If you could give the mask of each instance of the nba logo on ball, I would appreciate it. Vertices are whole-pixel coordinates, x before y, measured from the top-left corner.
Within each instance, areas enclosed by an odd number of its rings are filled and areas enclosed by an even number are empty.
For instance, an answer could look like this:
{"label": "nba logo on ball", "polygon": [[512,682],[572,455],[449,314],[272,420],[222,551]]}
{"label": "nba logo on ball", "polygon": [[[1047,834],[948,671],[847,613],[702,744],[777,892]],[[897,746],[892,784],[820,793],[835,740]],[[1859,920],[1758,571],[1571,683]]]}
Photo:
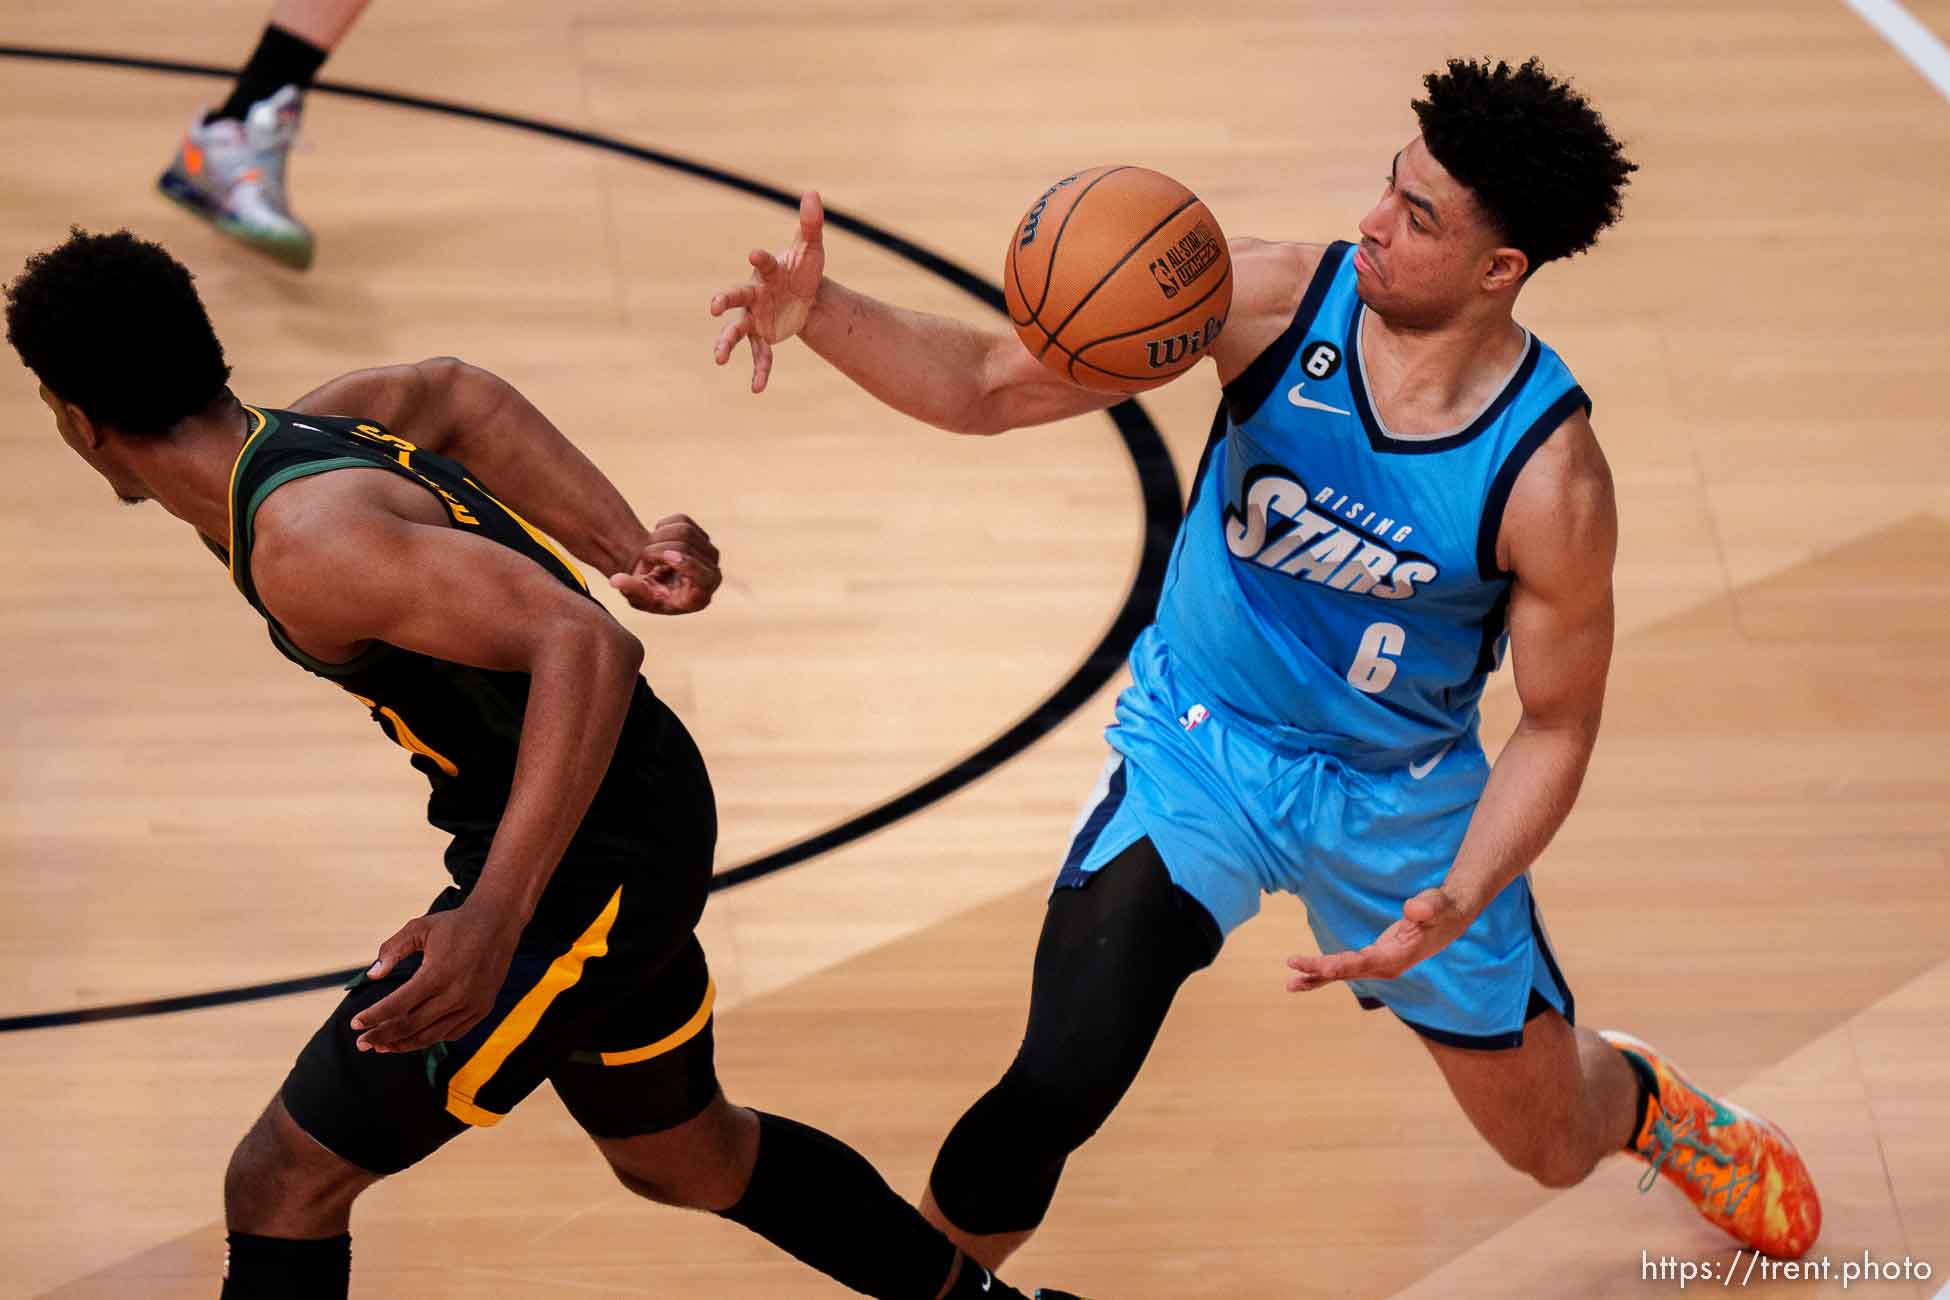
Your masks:
{"label": "nba logo on ball", "polygon": [[1039,194],[1020,220],[1005,256],[1004,293],[1010,317],[1024,346],[1048,368],[1069,382],[1100,393],[1137,393],[1157,386],[1196,365],[1220,333],[1230,311],[1233,289],[1228,245],[1216,218],[1191,190],[1168,176],[1139,166],[1098,166],[1064,177]]}

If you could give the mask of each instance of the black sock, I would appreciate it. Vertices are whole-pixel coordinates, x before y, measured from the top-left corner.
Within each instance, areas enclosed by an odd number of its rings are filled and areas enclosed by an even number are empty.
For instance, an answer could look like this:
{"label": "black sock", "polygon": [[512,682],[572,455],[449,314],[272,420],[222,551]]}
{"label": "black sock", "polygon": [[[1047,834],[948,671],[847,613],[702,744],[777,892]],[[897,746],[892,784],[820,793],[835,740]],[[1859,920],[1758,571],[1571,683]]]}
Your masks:
{"label": "black sock", "polygon": [[1620,1049],[1620,1053],[1633,1071],[1637,1084],[1637,1098],[1632,1129],[1624,1148],[1629,1151],[1637,1151],[1637,1140],[1646,1120],[1649,1108],[1655,1104],[1658,1093],[1657,1079],[1647,1064],[1635,1054]]}
{"label": "black sock", "polygon": [[242,119],[252,105],[273,95],[285,85],[297,85],[301,90],[309,87],[329,52],[273,24],[267,26],[258,45],[223,104],[206,117],[206,122],[221,119]]}
{"label": "black sock", "polygon": [[[957,1249],[891,1188],[866,1159],[830,1135],[791,1120],[756,1111],[760,1124],[759,1150],[749,1186],[739,1202],[721,1216],[751,1230],[794,1257],[856,1291],[880,1300],[935,1300],[954,1267]],[[978,1296],[985,1300],[1024,1300],[1020,1293],[994,1280],[985,1292],[986,1269],[965,1259],[951,1297]]]}
{"label": "black sock", "polygon": [[315,1240],[288,1239],[233,1232],[227,1237],[228,1249],[220,1300],[346,1300],[349,1288],[350,1256],[350,1234]]}

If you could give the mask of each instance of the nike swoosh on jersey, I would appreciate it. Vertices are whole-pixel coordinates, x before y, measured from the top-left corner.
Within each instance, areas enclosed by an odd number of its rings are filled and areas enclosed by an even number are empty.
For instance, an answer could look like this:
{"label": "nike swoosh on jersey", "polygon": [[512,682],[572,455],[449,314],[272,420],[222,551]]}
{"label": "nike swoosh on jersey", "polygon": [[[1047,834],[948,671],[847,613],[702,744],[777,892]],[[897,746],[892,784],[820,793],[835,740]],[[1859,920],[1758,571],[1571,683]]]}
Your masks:
{"label": "nike swoosh on jersey", "polygon": [[1289,390],[1287,397],[1290,403],[1300,408],[1318,410],[1350,417],[1351,412],[1303,396],[1304,382]]}
{"label": "nike swoosh on jersey", "polygon": [[1408,771],[1411,778],[1418,781],[1424,779],[1447,754],[1453,746],[1453,741],[1422,763],[1408,765]]}

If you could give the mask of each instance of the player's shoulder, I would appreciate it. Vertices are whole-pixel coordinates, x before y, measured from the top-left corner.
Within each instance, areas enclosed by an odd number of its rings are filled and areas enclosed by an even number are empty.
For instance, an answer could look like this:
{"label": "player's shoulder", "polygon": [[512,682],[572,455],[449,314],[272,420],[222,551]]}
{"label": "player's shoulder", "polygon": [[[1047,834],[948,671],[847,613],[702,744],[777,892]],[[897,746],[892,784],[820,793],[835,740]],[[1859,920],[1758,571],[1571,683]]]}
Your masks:
{"label": "player's shoulder", "polygon": [[1294,241],[1275,241],[1252,236],[1238,236],[1228,240],[1236,280],[1235,301],[1247,294],[1269,306],[1286,305],[1289,315],[1298,305],[1332,245]]}
{"label": "player's shoulder", "polygon": [[1269,240],[1239,235],[1228,240],[1234,283],[1233,304],[1225,333],[1213,350],[1228,381],[1288,328],[1304,299],[1331,246],[1323,244]]}
{"label": "player's shoulder", "polygon": [[1529,479],[1531,491],[1558,498],[1566,493],[1607,494],[1612,490],[1612,473],[1586,406],[1577,405],[1545,437],[1526,465],[1517,485],[1520,491]]}
{"label": "player's shoulder", "polygon": [[1608,568],[1616,544],[1617,516],[1613,475],[1587,410],[1581,406],[1573,410],[1549,433],[1524,465],[1513,484],[1504,517],[1502,543],[1509,553],[1504,566],[1522,572],[1524,552],[1569,552],[1588,555]]}

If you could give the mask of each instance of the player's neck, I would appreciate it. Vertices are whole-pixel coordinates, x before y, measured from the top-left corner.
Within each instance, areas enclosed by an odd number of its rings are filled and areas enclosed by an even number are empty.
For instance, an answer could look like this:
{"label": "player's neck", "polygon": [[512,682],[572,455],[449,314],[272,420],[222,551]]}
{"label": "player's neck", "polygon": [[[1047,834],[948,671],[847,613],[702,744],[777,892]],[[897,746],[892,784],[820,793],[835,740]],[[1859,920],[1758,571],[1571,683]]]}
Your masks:
{"label": "player's neck", "polygon": [[230,546],[229,492],[231,472],[252,423],[240,403],[227,389],[220,399],[172,427],[168,435],[141,446],[138,470],[156,503],[221,546]]}
{"label": "player's neck", "polygon": [[1361,360],[1375,399],[1386,415],[1399,414],[1402,424],[1388,423],[1400,432],[1413,433],[1423,424],[1444,430],[1458,417],[1478,410],[1508,378],[1528,346],[1528,333],[1514,321],[1506,307],[1427,324],[1392,321],[1371,310],[1364,312],[1360,336]]}

